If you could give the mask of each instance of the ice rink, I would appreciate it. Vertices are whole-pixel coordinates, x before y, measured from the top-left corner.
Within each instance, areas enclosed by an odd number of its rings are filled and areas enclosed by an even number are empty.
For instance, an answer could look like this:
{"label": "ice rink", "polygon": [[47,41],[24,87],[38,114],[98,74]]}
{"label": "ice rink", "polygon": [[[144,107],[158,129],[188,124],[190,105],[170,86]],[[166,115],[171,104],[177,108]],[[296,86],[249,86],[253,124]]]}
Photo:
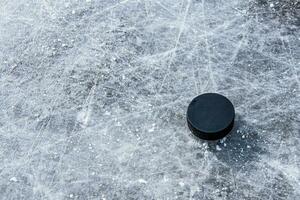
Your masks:
{"label": "ice rink", "polygon": [[[90,200],[149,200],[183,200],[187,199],[204,200],[300,200],[300,1],[294,0],[110,0],[0,0],[0,200],[54,200],[67,199]],[[222,141],[208,142],[197,139],[191,135],[186,123],[186,110],[189,103],[195,96],[207,92],[217,92],[229,98],[235,106],[236,117],[234,130]]]}

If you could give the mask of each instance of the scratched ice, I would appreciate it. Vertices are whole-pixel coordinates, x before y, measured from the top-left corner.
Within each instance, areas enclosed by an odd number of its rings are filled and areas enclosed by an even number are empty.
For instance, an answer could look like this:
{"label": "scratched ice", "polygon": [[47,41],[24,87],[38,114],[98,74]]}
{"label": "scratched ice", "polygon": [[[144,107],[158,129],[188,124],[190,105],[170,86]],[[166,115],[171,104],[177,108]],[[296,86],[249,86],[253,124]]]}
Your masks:
{"label": "scratched ice", "polygon": [[[66,0],[0,0],[0,199],[107,199],[262,199],[300,199],[300,115],[300,19],[299,0],[211,0]],[[185,118],[186,107],[192,98],[203,92],[218,92],[233,100],[237,115],[235,131],[222,141],[211,143],[197,140],[190,135]]]}

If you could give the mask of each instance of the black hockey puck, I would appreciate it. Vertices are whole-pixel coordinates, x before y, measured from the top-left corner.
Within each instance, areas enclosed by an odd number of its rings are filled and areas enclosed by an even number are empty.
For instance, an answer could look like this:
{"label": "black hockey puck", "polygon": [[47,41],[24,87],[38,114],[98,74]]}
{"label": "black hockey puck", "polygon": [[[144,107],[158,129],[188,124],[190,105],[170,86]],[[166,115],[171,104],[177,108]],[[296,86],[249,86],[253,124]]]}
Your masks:
{"label": "black hockey puck", "polygon": [[223,96],[219,94],[213,93],[205,93],[194,98],[191,102],[188,107],[187,114],[187,120],[188,126],[192,133],[196,136],[202,139],[209,140],[215,140],[220,139],[227,135],[232,129],[234,124],[235,112],[234,107],[230,100]]}

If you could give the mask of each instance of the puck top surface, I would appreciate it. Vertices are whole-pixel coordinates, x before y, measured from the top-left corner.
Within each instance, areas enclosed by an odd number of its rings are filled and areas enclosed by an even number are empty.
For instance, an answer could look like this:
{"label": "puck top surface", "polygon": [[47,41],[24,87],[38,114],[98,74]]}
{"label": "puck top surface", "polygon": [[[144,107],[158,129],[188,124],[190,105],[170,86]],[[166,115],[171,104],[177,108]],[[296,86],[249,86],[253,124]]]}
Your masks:
{"label": "puck top surface", "polygon": [[230,132],[233,126],[234,122],[235,114],[234,107],[230,100],[223,96],[219,94],[213,93],[207,93],[198,96],[192,100],[188,107],[187,114],[187,119],[189,127],[193,133],[193,134],[202,139],[213,140],[222,138]]}

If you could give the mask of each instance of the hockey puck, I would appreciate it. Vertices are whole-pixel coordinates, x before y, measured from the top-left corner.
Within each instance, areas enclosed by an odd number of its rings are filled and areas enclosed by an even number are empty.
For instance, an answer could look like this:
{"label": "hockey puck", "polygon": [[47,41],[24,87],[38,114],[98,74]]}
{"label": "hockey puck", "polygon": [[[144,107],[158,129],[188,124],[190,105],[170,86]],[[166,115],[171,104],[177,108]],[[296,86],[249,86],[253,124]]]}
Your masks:
{"label": "hockey puck", "polygon": [[207,140],[215,140],[220,139],[226,136],[232,129],[234,124],[235,112],[234,107],[230,100],[223,96],[219,94],[213,93],[205,93],[194,98],[191,102],[188,107],[187,114],[187,120],[188,126],[192,133],[199,138]]}

